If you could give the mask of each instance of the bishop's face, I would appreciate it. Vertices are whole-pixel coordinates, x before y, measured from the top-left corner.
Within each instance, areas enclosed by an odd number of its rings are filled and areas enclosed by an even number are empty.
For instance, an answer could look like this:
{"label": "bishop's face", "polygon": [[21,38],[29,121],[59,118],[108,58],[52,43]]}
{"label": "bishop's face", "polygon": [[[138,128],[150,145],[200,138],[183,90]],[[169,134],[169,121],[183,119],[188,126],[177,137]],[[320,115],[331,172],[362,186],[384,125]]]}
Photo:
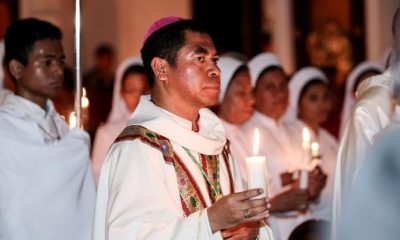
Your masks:
{"label": "bishop's face", "polygon": [[218,101],[218,97],[220,92],[220,71],[216,63],[219,58],[213,42],[209,35],[192,32],[186,32],[186,45],[181,48],[178,52],[176,66],[175,68],[171,67],[168,71],[170,72],[169,77],[170,78],[169,87],[170,94],[176,94],[184,104],[197,108],[202,108],[215,105]]}

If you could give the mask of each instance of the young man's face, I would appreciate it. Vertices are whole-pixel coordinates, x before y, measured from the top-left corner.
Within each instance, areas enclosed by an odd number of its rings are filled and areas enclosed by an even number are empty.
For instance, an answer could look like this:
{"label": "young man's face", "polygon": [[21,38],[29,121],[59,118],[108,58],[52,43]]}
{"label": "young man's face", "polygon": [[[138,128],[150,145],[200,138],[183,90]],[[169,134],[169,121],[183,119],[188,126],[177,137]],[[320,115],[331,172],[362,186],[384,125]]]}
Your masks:
{"label": "young man's face", "polygon": [[217,103],[220,90],[220,71],[216,63],[219,58],[211,38],[207,34],[203,34],[191,32],[187,32],[186,35],[187,42],[185,46],[180,49],[177,54],[177,59],[176,68],[171,68],[171,87],[174,93],[170,94],[178,94],[181,100],[188,104],[197,108],[201,108],[211,106]]}
{"label": "young man's face", "polygon": [[43,39],[35,42],[32,50],[28,56],[28,62],[26,66],[20,64],[20,71],[16,74],[14,74],[17,82],[16,90],[16,94],[28,99],[40,105],[48,99],[57,96],[62,87],[64,78],[64,67],[65,57],[61,41],[56,39]]}

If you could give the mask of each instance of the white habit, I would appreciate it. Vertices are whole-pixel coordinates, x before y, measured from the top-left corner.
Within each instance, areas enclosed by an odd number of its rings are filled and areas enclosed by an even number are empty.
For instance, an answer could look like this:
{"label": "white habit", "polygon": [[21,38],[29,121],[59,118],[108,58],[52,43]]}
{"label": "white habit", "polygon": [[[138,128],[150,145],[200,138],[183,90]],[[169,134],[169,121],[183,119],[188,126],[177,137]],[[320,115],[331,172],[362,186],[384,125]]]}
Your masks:
{"label": "white habit", "polygon": [[[293,137],[292,137],[295,133],[283,122],[276,123],[274,120],[256,111],[255,110],[250,120],[243,124],[241,128],[243,132],[247,137],[247,145],[248,149],[252,149],[254,132],[255,128],[258,128],[260,132],[260,147],[258,155],[266,157],[268,186],[268,195],[270,199],[277,194],[285,190],[287,188],[282,187],[280,174],[290,171],[299,166],[302,154],[301,147],[301,141],[297,143]],[[274,238],[277,240],[287,240],[293,229],[302,222],[311,218],[310,213],[301,214],[297,211],[292,211],[289,213],[272,215],[268,218],[268,222],[274,233]]]}
{"label": "white habit", "polygon": [[92,163],[93,173],[95,178],[96,186],[97,186],[102,164],[111,145],[117,137],[125,127],[128,120],[131,114],[124,101],[121,94],[121,89],[122,79],[125,72],[128,68],[134,65],[138,65],[143,66],[141,58],[137,57],[131,57],[123,61],[119,66],[116,73],[114,84],[113,92],[112,107],[106,123],[100,125],[96,131],[93,144],[92,151]]}

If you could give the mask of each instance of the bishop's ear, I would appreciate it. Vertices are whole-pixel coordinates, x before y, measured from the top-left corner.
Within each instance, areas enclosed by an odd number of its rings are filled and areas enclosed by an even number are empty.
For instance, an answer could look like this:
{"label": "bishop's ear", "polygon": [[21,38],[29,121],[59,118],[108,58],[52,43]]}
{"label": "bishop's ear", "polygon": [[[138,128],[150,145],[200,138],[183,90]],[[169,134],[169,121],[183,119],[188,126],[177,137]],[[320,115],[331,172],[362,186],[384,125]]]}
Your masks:
{"label": "bishop's ear", "polygon": [[11,74],[13,78],[17,80],[21,78],[23,67],[23,65],[18,61],[14,59],[9,62],[8,66],[10,73]]}
{"label": "bishop's ear", "polygon": [[166,60],[156,57],[152,60],[151,64],[153,71],[157,79],[161,80],[165,80],[166,78],[167,68],[168,64],[166,61]]}

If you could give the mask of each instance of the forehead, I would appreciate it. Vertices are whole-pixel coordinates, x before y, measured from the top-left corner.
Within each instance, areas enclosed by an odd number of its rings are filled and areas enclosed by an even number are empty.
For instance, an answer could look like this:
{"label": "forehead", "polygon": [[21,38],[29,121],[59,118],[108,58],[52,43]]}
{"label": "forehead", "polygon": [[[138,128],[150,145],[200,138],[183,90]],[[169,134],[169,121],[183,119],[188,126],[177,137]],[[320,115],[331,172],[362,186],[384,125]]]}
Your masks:
{"label": "forehead", "polygon": [[39,40],[34,43],[33,46],[32,50],[29,55],[37,56],[38,57],[43,56],[47,56],[64,57],[64,53],[62,45],[60,40],[56,39],[42,39],[44,40]]}
{"label": "forehead", "polygon": [[186,44],[182,47],[181,51],[186,52],[204,53],[208,53],[213,55],[217,54],[217,51],[215,47],[214,43],[212,39],[209,34],[190,31],[186,31],[185,34]]}
{"label": "forehead", "polygon": [[260,77],[258,81],[260,83],[268,84],[269,83],[274,83],[278,84],[283,83],[287,83],[287,81],[286,77],[284,73],[281,69],[274,69],[263,73]]}

